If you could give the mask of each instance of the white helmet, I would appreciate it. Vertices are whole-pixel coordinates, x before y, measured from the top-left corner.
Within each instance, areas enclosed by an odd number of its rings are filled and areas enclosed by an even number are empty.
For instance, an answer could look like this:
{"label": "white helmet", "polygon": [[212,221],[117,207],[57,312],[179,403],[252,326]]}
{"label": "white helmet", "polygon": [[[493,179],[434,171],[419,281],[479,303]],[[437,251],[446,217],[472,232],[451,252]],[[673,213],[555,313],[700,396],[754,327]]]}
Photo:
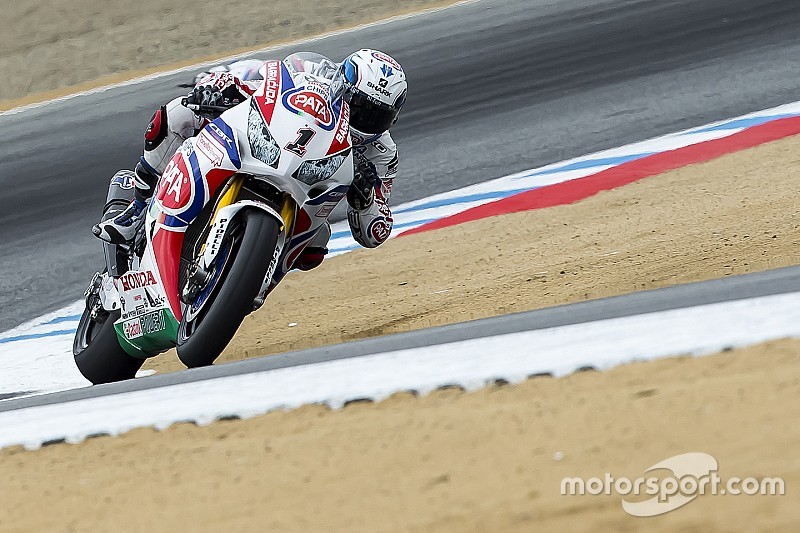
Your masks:
{"label": "white helmet", "polygon": [[365,136],[377,135],[386,131],[396,121],[398,114],[406,101],[407,85],[405,73],[399,63],[388,55],[376,50],[362,49],[346,58],[339,67],[331,83],[332,100],[342,98],[350,104],[350,125],[356,132]]}

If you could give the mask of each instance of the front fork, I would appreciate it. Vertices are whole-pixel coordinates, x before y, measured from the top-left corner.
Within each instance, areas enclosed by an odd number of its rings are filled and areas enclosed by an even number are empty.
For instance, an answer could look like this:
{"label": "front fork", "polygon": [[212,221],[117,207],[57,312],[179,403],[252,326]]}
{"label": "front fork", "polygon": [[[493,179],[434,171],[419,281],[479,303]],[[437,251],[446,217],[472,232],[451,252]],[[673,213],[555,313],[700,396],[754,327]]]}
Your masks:
{"label": "front fork", "polygon": [[288,235],[291,235],[298,206],[290,194],[283,194],[281,209],[279,214],[264,203],[249,201],[238,201],[247,176],[237,174],[229,180],[214,209],[214,214],[210,217],[206,240],[201,247],[197,257],[193,262],[185,285],[181,292],[181,300],[189,305],[213,278],[216,259],[227,234],[232,215],[239,211],[233,204],[254,205],[281,221],[280,235],[276,249],[261,289],[254,302],[254,310],[263,305],[271,280],[279,261]]}
{"label": "front fork", "polygon": [[286,242],[290,240],[290,236],[294,234],[294,225],[298,207],[296,203],[289,194],[285,194],[280,214],[283,224],[280,229],[281,233],[278,240],[272,259],[264,279],[260,290],[254,301],[253,306],[254,311],[260,308],[263,304],[268,294],[274,286],[273,281],[274,275],[283,257]]}
{"label": "front fork", "polygon": [[[206,264],[203,260],[206,255],[205,251],[209,240],[212,236],[215,226],[219,225],[217,221],[220,211],[224,208],[234,203],[237,199],[244,184],[244,175],[234,175],[226,184],[223,192],[220,196],[215,207],[213,215],[209,219],[207,232],[208,238],[202,245],[198,255],[193,262],[188,273],[187,281],[181,292],[181,299],[185,304],[190,304],[212,279],[213,271],[209,270],[210,264]],[[216,242],[221,242],[224,235],[224,229],[222,234]]]}

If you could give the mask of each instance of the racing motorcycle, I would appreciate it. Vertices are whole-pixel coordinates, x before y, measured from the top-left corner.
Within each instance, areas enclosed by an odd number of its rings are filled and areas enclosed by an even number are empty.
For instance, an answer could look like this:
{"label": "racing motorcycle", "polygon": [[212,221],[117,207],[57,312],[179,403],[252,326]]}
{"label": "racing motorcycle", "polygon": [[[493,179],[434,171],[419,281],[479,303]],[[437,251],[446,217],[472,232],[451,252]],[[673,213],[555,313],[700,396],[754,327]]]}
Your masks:
{"label": "racing motorcycle", "polygon": [[[232,338],[246,315],[260,307],[306,246],[323,227],[336,205],[344,198],[354,177],[348,106],[341,98],[332,102],[328,85],[311,80],[297,86],[283,63],[269,60],[263,67],[264,83],[250,99],[222,113],[195,137],[186,140],[165,168],[134,242],[124,245],[104,244],[105,269],[95,274],[85,294],[86,304],[74,339],[73,352],[78,369],[94,384],[133,378],[146,359],[176,346],[179,359],[189,368],[212,364]],[[133,193],[133,171],[121,171],[112,178],[102,219],[112,218],[128,205]]]}

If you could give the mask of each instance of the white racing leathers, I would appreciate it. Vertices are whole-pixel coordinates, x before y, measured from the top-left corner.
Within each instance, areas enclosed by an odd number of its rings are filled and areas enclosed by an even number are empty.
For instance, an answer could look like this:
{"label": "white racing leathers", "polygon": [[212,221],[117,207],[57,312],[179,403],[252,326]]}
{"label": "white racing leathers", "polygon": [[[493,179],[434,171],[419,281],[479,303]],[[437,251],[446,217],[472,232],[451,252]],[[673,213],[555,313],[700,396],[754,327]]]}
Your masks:
{"label": "white racing leathers", "polygon": [[[348,219],[353,237],[361,245],[368,248],[378,247],[390,236],[393,222],[388,202],[394,178],[398,169],[398,154],[396,146],[388,131],[376,136],[364,137],[355,130],[351,130],[353,148],[375,165],[379,180],[375,190],[374,201],[366,208],[358,210],[348,205]],[[194,136],[207,124],[207,120],[199,116],[181,104],[182,96],[168,103],[156,112],[145,134],[145,149],[141,160],[146,169],[159,177],[175,152],[187,138]],[[301,52],[288,56],[283,62],[295,79],[307,76],[328,84],[338,66],[320,54]],[[309,244],[309,248],[325,249],[330,236],[330,228],[323,228]],[[237,80],[239,86],[248,89],[251,94],[261,81],[242,82]],[[136,187],[148,191],[152,186],[137,176]]]}

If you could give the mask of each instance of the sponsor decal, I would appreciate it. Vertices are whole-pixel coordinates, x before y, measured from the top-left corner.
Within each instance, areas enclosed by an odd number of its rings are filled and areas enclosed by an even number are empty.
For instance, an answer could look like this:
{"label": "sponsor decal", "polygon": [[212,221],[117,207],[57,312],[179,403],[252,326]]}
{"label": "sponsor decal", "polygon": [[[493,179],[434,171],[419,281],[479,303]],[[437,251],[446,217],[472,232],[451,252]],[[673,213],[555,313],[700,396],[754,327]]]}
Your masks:
{"label": "sponsor decal", "polygon": [[336,206],[338,204],[338,200],[336,203],[327,203],[322,205],[320,209],[316,212],[315,216],[322,218],[327,218]]}
{"label": "sponsor decal", "polygon": [[257,104],[266,123],[270,123],[279,94],[281,78],[279,62],[275,61],[270,61],[265,64],[266,77],[261,89],[255,98]]}
{"label": "sponsor decal", "polygon": [[210,243],[209,248],[210,253],[213,258],[218,253],[219,247],[226,232],[228,224],[228,218],[222,218],[215,223],[213,236]]}
{"label": "sponsor decal", "polygon": [[131,340],[146,335],[148,335],[162,331],[166,329],[166,322],[164,316],[163,310],[158,310],[143,315],[137,318],[123,322],[123,333],[128,340]]}
{"label": "sponsor decal", "polygon": [[340,117],[334,136],[334,140],[326,155],[331,155],[339,153],[350,148],[350,131],[349,121],[350,113],[349,106],[345,102],[342,106]]}
{"label": "sponsor decal", "polygon": [[112,180],[112,183],[118,186],[122,189],[127,190],[133,189],[134,183],[135,173],[128,171],[123,171],[116,173]]}
{"label": "sponsor decal", "polygon": [[373,221],[369,226],[368,230],[376,242],[382,243],[389,237],[391,230],[391,225],[388,224],[385,219],[380,218]]}
{"label": "sponsor decal", "polygon": [[163,310],[159,310],[140,317],[139,321],[140,321],[143,335],[148,335],[166,329],[166,325]]}
{"label": "sponsor decal", "polygon": [[235,138],[235,134],[229,125],[220,117],[207,125],[203,131],[211,135],[207,138],[214,144],[217,144],[223,148],[231,162],[236,168],[241,168],[241,162],[238,147]]}
{"label": "sponsor decal", "polygon": [[176,153],[180,153],[188,157],[193,151],[193,147],[192,142],[190,137],[184,141],[176,152]]}
{"label": "sponsor decal", "polygon": [[198,152],[204,156],[215,166],[220,166],[224,158],[224,153],[219,144],[204,130],[203,130],[197,138],[196,145],[197,152]]}
{"label": "sponsor decal", "polygon": [[[371,81],[367,81],[367,86],[372,89],[378,93],[383,95],[389,97],[391,96],[391,92],[384,88],[387,85],[383,84],[375,84]],[[380,81],[386,81],[385,79]]]}
{"label": "sponsor decal", "polygon": [[284,102],[287,108],[300,114],[310,116],[314,118],[320,126],[333,126],[333,115],[326,99],[322,96],[314,92],[303,89],[297,92],[289,93],[288,97],[284,97]]}
{"label": "sponsor decal", "polygon": [[378,51],[374,51],[372,54],[374,58],[378,59],[378,60],[388,64],[389,66],[393,67],[399,71],[403,71],[401,67],[394,59],[389,56]]}
{"label": "sponsor decal", "polygon": [[165,169],[161,179],[157,199],[161,205],[168,210],[172,210],[172,212],[181,211],[191,205],[193,196],[193,181],[188,171],[186,163],[182,153],[176,153],[171,160]]}
{"label": "sponsor decal", "polygon": [[266,76],[264,84],[264,100],[266,104],[271,105],[277,101],[279,86],[279,69],[278,62],[274,61],[266,63]]}
{"label": "sponsor decal", "polygon": [[394,71],[392,67],[388,65],[384,64],[381,68],[381,71],[386,78],[390,77],[394,75]]}
{"label": "sponsor decal", "polygon": [[208,130],[203,131],[211,131],[212,135],[218,139],[222,143],[229,147],[233,147],[234,142],[218,125],[212,122],[207,125]]}
{"label": "sponsor decal", "polygon": [[149,306],[153,308],[159,307],[165,305],[166,301],[165,297],[160,295],[152,296],[150,290],[145,286],[144,291],[145,295],[147,298]]}
{"label": "sponsor decal", "polygon": [[143,335],[140,321],[139,317],[131,320],[125,321],[123,324],[123,332],[126,338],[130,340],[140,337]]}
{"label": "sponsor decal", "polygon": [[274,252],[273,257],[268,268],[263,285],[269,285],[274,275],[278,265],[278,261],[280,257],[283,250],[283,246],[280,242],[276,247]]}
{"label": "sponsor decal", "polygon": [[123,274],[119,279],[124,291],[128,291],[139,288],[155,285],[156,281],[152,271],[146,270],[148,271],[133,271]]}
{"label": "sponsor decal", "polygon": [[321,96],[325,97],[328,93],[328,86],[318,82],[312,80],[306,82],[305,88],[307,91],[311,91]]}
{"label": "sponsor decal", "polygon": [[[153,308],[149,306],[144,303],[141,303],[134,308],[121,314],[121,319],[124,320],[133,319],[141,316],[148,312],[151,312]],[[123,304],[123,308],[126,306]]]}

